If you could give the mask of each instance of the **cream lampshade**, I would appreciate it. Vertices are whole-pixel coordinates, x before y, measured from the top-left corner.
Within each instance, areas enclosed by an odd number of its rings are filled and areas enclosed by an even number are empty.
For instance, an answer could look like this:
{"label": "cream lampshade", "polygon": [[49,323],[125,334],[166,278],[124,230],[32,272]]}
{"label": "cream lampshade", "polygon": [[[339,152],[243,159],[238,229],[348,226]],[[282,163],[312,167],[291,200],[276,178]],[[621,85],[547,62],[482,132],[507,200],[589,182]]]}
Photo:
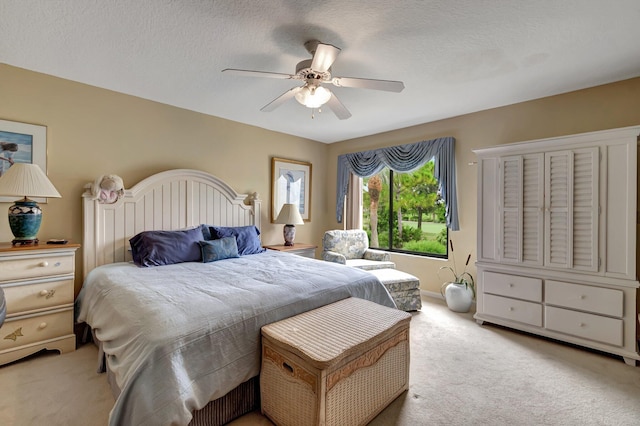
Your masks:
{"label": "cream lampshade", "polygon": [[305,223],[299,212],[298,206],[294,204],[283,204],[283,205],[275,221],[278,224],[284,224],[283,231],[285,242],[284,246],[293,246],[295,237],[295,225],[301,225]]}
{"label": "cream lampshade", "polygon": [[14,205],[9,207],[9,222],[11,230],[15,238],[12,242],[12,245],[38,244],[37,234],[41,224],[42,212],[36,201],[30,199],[27,197],[47,197],[62,198],[59,193],[38,165],[25,163],[14,163],[5,174],[0,177],[0,196],[10,196],[23,197],[23,199],[15,201]]}

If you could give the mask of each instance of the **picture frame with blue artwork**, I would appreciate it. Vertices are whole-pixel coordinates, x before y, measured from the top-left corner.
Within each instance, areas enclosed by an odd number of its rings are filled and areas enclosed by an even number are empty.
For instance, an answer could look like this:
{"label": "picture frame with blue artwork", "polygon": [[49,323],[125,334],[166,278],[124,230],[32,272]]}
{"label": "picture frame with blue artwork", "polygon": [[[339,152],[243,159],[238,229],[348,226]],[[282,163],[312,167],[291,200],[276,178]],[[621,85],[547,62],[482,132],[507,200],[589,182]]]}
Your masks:
{"label": "picture frame with blue artwork", "polygon": [[[37,164],[46,175],[47,173],[47,130],[46,126],[31,124],[0,119],[0,177],[15,162]],[[16,197],[0,197],[0,202],[14,202]],[[46,203],[47,198],[31,198],[38,203]]]}
{"label": "picture frame with blue artwork", "polygon": [[284,203],[292,203],[298,205],[300,214],[305,222],[311,222],[311,214],[312,164],[308,162],[272,157],[271,196],[271,222],[274,223]]}

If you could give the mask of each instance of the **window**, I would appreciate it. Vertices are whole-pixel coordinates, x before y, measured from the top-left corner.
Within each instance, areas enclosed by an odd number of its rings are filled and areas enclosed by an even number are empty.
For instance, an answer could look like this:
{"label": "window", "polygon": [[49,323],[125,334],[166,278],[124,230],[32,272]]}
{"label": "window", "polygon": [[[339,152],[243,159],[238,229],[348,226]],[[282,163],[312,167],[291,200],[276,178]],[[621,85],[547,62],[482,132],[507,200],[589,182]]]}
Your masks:
{"label": "window", "polygon": [[445,216],[446,208],[439,192],[439,184],[433,175],[434,163],[433,159],[419,169],[408,173],[394,172],[387,167],[375,175],[362,179],[362,228],[369,234],[370,247],[392,251],[446,258],[448,253],[448,232]]}

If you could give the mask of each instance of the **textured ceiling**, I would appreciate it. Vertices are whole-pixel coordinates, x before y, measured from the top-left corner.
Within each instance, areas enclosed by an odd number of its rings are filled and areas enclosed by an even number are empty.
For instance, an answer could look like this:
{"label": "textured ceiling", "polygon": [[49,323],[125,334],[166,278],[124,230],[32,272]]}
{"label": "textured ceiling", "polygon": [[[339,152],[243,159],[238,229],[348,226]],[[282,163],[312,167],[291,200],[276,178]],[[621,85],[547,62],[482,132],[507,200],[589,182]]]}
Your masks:
{"label": "textured ceiling", "polygon": [[[260,127],[328,143],[376,133],[634,77],[640,76],[640,0],[420,0],[406,1],[377,0],[357,1],[333,0],[172,0],[1,0],[0,5],[0,62]],[[297,62],[310,57],[303,44],[313,38],[343,49],[332,68],[333,75],[404,81],[405,90],[397,93],[328,86],[354,116],[340,121],[328,109],[311,119],[311,111],[292,100],[272,112],[260,112],[260,108],[300,82],[290,80],[244,77],[220,73],[223,68],[240,68],[294,74]]]}

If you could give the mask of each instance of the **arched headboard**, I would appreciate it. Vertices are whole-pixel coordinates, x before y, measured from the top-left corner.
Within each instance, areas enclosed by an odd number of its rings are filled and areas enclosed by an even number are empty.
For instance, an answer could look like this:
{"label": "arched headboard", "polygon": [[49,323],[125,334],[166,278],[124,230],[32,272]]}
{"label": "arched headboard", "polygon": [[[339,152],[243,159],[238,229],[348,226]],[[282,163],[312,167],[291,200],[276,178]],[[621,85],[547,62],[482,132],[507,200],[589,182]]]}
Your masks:
{"label": "arched headboard", "polygon": [[261,203],[257,194],[238,194],[227,184],[213,175],[201,171],[185,169],[176,169],[159,173],[148,177],[124,192],[123,196],[114,204],[104,204],[92,199],[90,185],[87,185],[83,196],[83,277],[95,267],[105,264],[130,260],[129,239],[140,232],[150,230],[175,230],[203,224],[222,226],[238,226],[255,225],[260,229],[260,211]]}

